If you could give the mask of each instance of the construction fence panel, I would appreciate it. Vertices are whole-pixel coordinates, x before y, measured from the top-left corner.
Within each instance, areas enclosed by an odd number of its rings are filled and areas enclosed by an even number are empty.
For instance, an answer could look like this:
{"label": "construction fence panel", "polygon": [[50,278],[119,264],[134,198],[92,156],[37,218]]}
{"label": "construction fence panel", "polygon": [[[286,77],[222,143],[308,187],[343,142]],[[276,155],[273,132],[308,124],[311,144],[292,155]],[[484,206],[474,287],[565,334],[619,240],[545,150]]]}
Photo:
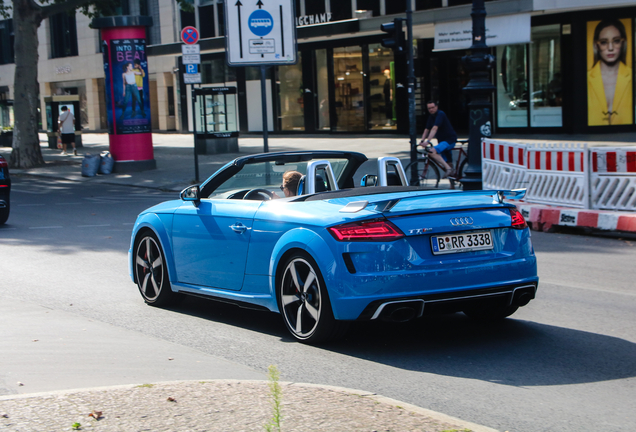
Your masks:
{"label": "construction fence panel", "polygon": [[636,147],[595,147],[590,149],[591,177],[590,181],[591,195],[591,208],[596,209],[636,211]]}
{"label": "construction fence panel", "polygon": [[587,144],[571,143],[532,143],[526,145],[527,169],[524,182],[528,190],[525,199],[529,202],[579,208],[589,208],[589,196],[588,153]]}
{"label": "construction fence panel", "polygon": [[525,162],[526,160],[526,146],[525,144],[489,139],[482,139],[482,180],[484,189],[510,189],[525,188],[524,178],[527,170]]}

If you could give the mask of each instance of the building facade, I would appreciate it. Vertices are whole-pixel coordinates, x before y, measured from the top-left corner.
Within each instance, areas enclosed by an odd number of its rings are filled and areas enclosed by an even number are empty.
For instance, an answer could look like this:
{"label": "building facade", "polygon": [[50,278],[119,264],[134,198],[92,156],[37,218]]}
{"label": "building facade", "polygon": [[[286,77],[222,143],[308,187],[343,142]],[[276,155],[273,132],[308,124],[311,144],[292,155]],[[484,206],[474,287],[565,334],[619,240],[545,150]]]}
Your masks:
{"label": "building facade", "polygon": [[[413,10],[417,121],[420,132],[426,115],[425,102],[436,99],[460,132],[469,130],[468,100],[462,91],[469,79],[460,59],[469,53],[471,1],[460,0],[295,0],[298,43],[298,64],[267,68],[266,90],[269,130],[280,133],[343,133],[358,134],[407,133],[406,57],[383,47],[380,24],[405,16],[406,1],[410,1]],[[497,90],[493,93],[493,129],[497,134],[636,132],[634,71],[636,28],[636,7],[631,0],[609,0],[601,5],[591,0],[495,0],[486,2],[489,47],[493,56],[492,81]],[[151,15],[155,24],[147,30],[153,129],[160,131],[176,130],[184,132],[192,130],[191,85],[184,84],[179,33],[184,26],[197,26],[200,34],[202,87],[237,86],[237,122],[240,132],[262,132],[260,69],[256,67],[228,67],[225,58],[225,6],[222,0],[197,0],[194,12],[183,12],[171,0],[131,0],[122,14]],[[89,130],[104,130],[103,72],[98,31],[89,28],[88,18],[78,13],[73,19],[51,18],[40,27],[39,70],[41,98],[55,94],[78,94],[82,103],[82,126]],[[0,102],[12,100],[11,23],[7,20],[0,22]]]}

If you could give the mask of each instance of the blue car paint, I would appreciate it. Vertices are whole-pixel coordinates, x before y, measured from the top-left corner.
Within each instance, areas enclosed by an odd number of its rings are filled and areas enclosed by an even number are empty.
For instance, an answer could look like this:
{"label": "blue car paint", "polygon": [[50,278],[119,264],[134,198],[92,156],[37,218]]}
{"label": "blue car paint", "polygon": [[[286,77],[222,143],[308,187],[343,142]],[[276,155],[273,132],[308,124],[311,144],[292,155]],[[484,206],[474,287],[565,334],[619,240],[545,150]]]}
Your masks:
{"label": "blue car paint", "polygon": [[135,281],[133,269],[133,256],[136,236],[142,229],[149,229],[153,231],[158,238],[161,244],[167,264],[169,278],[171,281],[176,280],[176,275],[171,237],[172,225],[172,215],[175,203],[181,204],[181,201],[171,201],[152,208],[165,213],[152,213],[147,210],[139,215],[135,224],[131,238],[129,253],[129,273],[132,280]]}
{"label": "blue car paint", "polygon": [[238,291],[242,287],[254,216],[260,204],[260,201],[226,200],[202,200],[198,206],[190,205],[183,205],[175,211],[172,238],[178,282],[193,285],[207,286]]}

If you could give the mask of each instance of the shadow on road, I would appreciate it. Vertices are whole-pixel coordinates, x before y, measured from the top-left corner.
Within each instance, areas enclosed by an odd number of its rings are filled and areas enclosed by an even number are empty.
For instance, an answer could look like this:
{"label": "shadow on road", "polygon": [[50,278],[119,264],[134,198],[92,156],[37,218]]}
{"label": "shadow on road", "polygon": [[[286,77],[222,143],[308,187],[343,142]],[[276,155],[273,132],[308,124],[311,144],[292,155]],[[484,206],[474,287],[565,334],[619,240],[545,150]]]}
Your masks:
{"label": "shadow on road", "polygon": [[[479,324],[460,313],[451,315],[431,316],[409,323],[353,323],[347,335],[343,340],[320,347],[337,353],[407,370],[486,381],[513,386],[544,386],[589,383],[635,377],[636,373],[636,344],[614,337],[509,318],[496,324]],[[294,343],[285,328],[279,314],[242,309],[235,306],[197,298],[186,298],[174,311],[278,337],[283,341]]]}

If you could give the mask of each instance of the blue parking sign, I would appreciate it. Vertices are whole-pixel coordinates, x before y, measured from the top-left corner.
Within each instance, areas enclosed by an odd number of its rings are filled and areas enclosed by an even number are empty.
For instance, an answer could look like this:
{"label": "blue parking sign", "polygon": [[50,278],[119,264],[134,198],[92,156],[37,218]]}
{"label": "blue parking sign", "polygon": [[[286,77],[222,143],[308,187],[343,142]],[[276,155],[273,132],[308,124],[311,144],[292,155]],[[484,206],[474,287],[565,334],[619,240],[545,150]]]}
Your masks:
{"label": "blue parking sign", "polygon": [[194,74],[198,73],[198,65],[194,64],[186,64],[186,73],[189,74]]}

